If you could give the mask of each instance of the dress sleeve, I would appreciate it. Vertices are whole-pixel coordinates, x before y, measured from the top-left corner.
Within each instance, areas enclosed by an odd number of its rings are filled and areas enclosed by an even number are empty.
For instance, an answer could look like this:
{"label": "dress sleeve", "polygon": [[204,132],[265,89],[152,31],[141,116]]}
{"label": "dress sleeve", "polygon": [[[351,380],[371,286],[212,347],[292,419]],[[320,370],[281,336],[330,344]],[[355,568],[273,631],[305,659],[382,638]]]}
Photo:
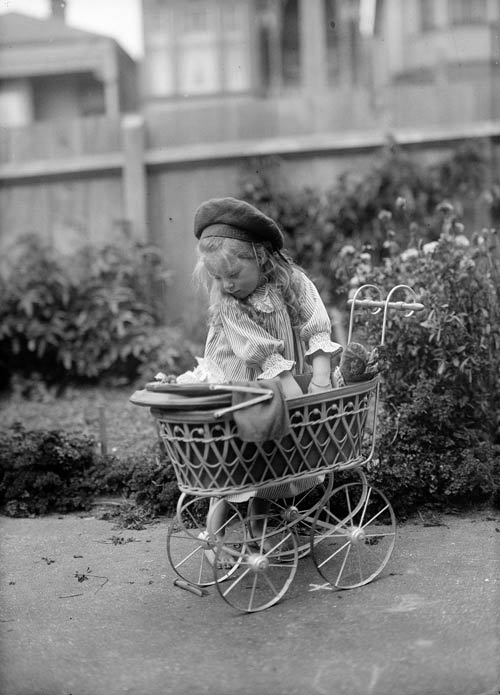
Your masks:
{"label": "dress sleeve", "polygon": [[260,326],[234,302],[228,301],[221,306],[220,317],[221,325],[212,327],[209,331],[205,348],[205,356],[216,362],[225,372],[230,371],[231,360],[243,361],[247,366],[260,368],[263,372],[257,378],[272,378],[284,371],[291,370],[295,362],[283,358],[284,340],[275,338]]}
{"label": "dress sleeve", "polygon": [[331,340],[331,321],[325,306],[314,283],[304,274],[301,271],[298,279],[300,286],[300,294],[302,314],[302,323],[300,331],[300,336],[306,346],[305,356],[310,360],[316,352],[321,351],[333,355],[339,353],[342,349],[341,345]]}

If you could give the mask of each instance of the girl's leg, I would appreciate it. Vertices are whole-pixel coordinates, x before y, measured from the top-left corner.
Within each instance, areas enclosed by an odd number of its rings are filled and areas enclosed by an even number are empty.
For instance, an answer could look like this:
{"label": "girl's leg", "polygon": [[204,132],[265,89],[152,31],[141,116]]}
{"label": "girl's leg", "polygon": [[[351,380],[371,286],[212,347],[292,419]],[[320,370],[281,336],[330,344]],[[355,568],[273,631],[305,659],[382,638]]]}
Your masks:
{"label": "girl's leg", "polygon": [[207,518],[207,530],[210,536],[214,538],[214,540],[224,540],[224,532],[223,528],[228,514],[228,506],[225,500],[220,500],[217,498],[210,498],[210,503],[209,512]]}
{"label": "girl's leg", "polygon": [[[225,536],[225,524],[228,517],[229,507],[226,501],[211,497],[209,510],[207,518],[207,531],[210,539],[218,543],[223,543]],[[234,558],[228,553],[223,550],[218,554],[218,566],[223,569],[230,569],[234,564]],[[214,550],[208,549],[205,552],[207,559],[213,564],[215,557]]]}
{"label": "girl's leg", "polygon": [[[261,497],[254,497],[251,502],[252,506],[252,513],[256,515],[267,515],[269,507],[269,500]],[[263,521],[259,521],[258,524],[261,525]]]}

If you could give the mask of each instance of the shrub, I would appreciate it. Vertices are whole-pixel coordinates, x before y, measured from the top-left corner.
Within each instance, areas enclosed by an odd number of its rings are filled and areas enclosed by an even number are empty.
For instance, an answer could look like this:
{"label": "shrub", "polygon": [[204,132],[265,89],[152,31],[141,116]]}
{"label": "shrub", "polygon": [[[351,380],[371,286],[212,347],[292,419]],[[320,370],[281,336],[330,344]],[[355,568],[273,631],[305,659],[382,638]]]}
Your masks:
{"label": "shrub", "polygon": [[153,380],[155,375],[159,372],[178,375],[194,367],[196,356],[203,354],[203,345],[187,338],[183,330],[178,328],[160,326],[136,338],[136,348],[141,347],[141,363],[138,369],[138,379],[141,384]]}
{"label": "shrub", "polygon": [[142,454],[138,454],[120,459],[108,457],[106,465],[96,472],[94,480],[96,490],[100,490],[101,494],[122,495],[132,500],[149,514],[153,516],[157,515],[174,513],[179,493],[173,468],[160,442],[158,442]]}
{"label": "shrub", "polygon": [[122,459],[98,454],[96,442],[90,437],[53,430],[27,430],[20,423],[1,432],[0,447],[0,506],[6,515],[17,516],[37,515],[55,512],[65,513],[89,509],[97,497],[104,495],[120,496],[142,509],[144,514],[150,516],[173,513],[179,494],[173,469],[159,444],[139,455],[126,457]]}
{"label": "shrub", "polygon": [[456,422],[457,411],[452,394],[438,391],[434,381],[423,381],[413,391],[413,400],[398,406],[397,423],[386,415],[381,418],[381,433],[377,443],[377,455],[369,476],[371,482],[387,493],[398,513],[412,511],[421,505],[445,508],[470,506],[480,503],[494,502],[500,488],[500,469],[498,462],[500,447],[485,439],[481,432]]}
{"label": "shrub", "polygon": [[97,460],[95,443],[89,438],[82,435],[69,435],[60,431],[27,430],[20,424],[2,431],[0,439],[0,504],[6,513],[15,516],[76,511],[88,508],[94,491],[91,480]]}
{"label": "shrub", "polygon": [[[383,377],[382,392],[384,406],[377,449],[378,460],[371,473],[372,480],[390,494],[396,504],[407,508],[427,502],[446,505],[493,500],[500,489],[500,327],[500,260],[494,231],[485,230],[470,243],[456,224],[451,207],[441,237],[433,246],[408,249],[390,258],[366,274],[366,266],[362,272],[363,278],[387,291],[400,283],[410,285],[426,308],[425,316],[409,320],[391,313],[387,322],[386,358],[390,366]],[[375,344],[380,336],[380,321],[360,313],[357,328],[368,342]]]}
{"label": "shrub", "polygon": [[[369,252],[372,260],[378,264],[388,255],[390,245],[397,244],[401,250],[419,241],[423,243],[438,239],[442,229],[442,214],[438,206],[445,198],[467,220],[475,213],[479,201],[494,223],[500,223],[500,186],[489,181],[490,157],[487,143],[466,141],[440,163],[430,166],[419,165],[413,157],[392,142],[377,153],[369,170],[360,176],[346,172],[322,192],[306,187],[296,190],[289,185],[282,175],[283,167],[277,158],[254,159],[241,173],[240,195],[277,220],[286,235],[286,247],[295,261],[305,268],[314,279],[326,304],[344,306],[346,297],[345,290],[354,266],[359,265],[359,253]],[[392,238],[388,240],[383,212],[390,214]],[[357,251],[356,258],[350,256]]]}
{"label": "shrub", "polygon": [[44,381],[55,383],[111,377],[129,380],[134,377],[139,365],[147,359],[148,343],[144,336],[153,330],[157,322],[153,287],[167,278],[157,252],[154,248],[137,243],[124,243],[120,246],[110,245],[100,249],[85,247],[69,258],[44,245],[35,237],[31,236],[20,240],[11,255],[12,265],[0,275],[0,379],[5,387],[13,372],[25,377],[38,373]]}

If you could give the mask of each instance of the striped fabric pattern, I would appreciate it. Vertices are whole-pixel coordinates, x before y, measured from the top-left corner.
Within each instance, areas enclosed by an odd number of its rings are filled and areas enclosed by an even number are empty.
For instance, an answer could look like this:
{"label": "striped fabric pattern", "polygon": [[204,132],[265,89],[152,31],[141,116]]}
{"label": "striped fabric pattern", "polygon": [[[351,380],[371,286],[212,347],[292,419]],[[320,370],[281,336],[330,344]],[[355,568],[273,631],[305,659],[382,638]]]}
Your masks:
{"label": "striped fabric pattern", "polygon": [[331,340],[331,323],[328,313],[314,284],[303,272],[296,271],[300,289],[302,323],[293,328],[283,297],[277,289],[269,284],[258,288],[244,303],[228,295],[220,305],[219,322],[209,328],[205,349],[205,357],[210,358],[221,368],[227,381],[248,381],[273,378],[282,372],[289,370],[297,374],[309,371],[307,361],[318,350],[333,354],[341,351],[341,346]]}

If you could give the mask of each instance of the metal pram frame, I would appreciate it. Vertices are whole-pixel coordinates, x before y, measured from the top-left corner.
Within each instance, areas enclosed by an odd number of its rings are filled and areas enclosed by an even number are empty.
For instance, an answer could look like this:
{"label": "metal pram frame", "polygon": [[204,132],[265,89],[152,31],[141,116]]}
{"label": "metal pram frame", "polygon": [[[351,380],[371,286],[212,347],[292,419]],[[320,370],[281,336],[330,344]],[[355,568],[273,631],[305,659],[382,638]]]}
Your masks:
{"label": "metal pram frame", "polygon": [[[295,576],[300,558],[310,555],[320,575],[333,587],[344,589],[362,586],[379,575],[389,560],[395,544],[396,522],[392,507],[383,493],[369,485],[363,469],[373,458],[376,433],[380,377],[317,394],[307,394],[308,375],[297,378],[305,393],[300,397],[287,400],[291,431],[281,438],[260,443],[241,441],[231,407],[208,410],[178,411],[152,407],[151,412],[156,420],[160,437],[172,462],[181,496],[167,536],[167,554],[179,585],[203,596],[208,586],[215,585],[222,598],[233,607],[246,612],[254,612],[270,607],[283,597]],[[408,317],[424,308],[408,285],[397,285],[383,299],[379,289],[372,285],[362,285],[351,299],[348,342],[352,339],[355,309],[368,309],[372,314],[383,313],[380,345],[384,345],[388,311],[403,311]],[[220,518],[216,507],[222,503],[225,509],[220,527],[214,530],[209,518]],[[266,513],[259,514],[255,500],[260,497],[268,499]],[[338,484],[333,477],[350,470],[352,480]],[[271,396],[256,389],[256,398],[246,404]],[[403,293],[405,301],[394,301],[395,293]],[[214,385],[214,389],[232,390],[230,385]]]}

